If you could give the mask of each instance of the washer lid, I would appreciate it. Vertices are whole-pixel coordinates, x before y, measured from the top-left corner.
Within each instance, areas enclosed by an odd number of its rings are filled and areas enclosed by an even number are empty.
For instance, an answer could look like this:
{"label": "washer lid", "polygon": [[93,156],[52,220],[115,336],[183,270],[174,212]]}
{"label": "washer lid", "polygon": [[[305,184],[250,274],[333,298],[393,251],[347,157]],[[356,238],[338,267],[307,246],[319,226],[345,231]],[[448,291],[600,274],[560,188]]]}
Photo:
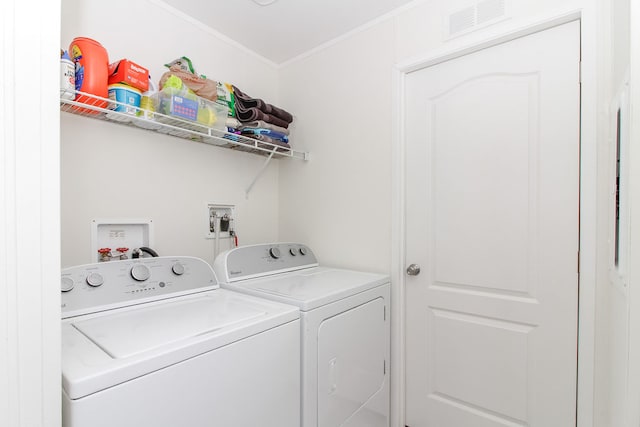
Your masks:
{"label": "washer lid", "polygon": [[300,313],[297,307],[222,289],[218,289],[194,295],[188,295],[167,300],[152,302],[63,320],[61,334],[62,360],[62,387],[70,399],[77,399],[83,397],[242,340],[249,339],[261,333],[299,319]]}
{"label": "washer lid", "polygon": [[206,296],[199,299],[152,307],[74,322],[73,326],[90,340],[113,358],[125,358],[176,342],[201,335],[214,332],[230,326],[264,316],[266,312],[256,307],[221,300]]}
{"label": "washer lid", "polygon": [[317,267],[304,270],[276,275],[265,278],[248,280],[231,284],[221,285],[224,287],[295,305],[306,311],[350,296],[389,282],[388,276],[372,273],[322,267]]}

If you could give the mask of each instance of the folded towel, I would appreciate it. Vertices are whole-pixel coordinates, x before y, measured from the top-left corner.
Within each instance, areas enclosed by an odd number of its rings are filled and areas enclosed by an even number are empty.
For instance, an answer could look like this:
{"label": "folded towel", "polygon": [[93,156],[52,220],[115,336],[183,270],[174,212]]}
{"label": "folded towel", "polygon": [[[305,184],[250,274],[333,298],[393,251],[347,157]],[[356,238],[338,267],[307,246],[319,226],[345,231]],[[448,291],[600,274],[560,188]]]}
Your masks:
{"label": "folded towel", "polygon": [[267,122],[277,126],[288,128],[289,123],[275,116],[266,113],[255,107],[249,108],[244,108],[240,102],[236,102],[236,115],[237,119],[241,122],[251,122],[259,120]]}
{"label": "folded towel", "polygon": [[241,130],[247,128],[260,128],[267,129],[282,133],[282,134],[289,135],[290,131],[286,128],[278,126],[268,123],[264,121],[259,120],[251,122],[243,123],[239,123],[237,129]]}
{"label": "folded towel", "polygon": [[260,128],[243,128],[240,132],[244,135],[262,135],[267,136],[271,138],[280,140],[288,143],[288,135],[268,129]]}
{"label": "folded towel", "polygon": [[[240,104],[245,109],[257,108],[257,109],[270,116],[276,117],[287,123],[291,123],[293,120],[293,116],[288,112],[282,109],[267,103],[258,98],[253,98],[243,92],[234,85],[233,89],[236,105]],[[247,120],[239,119],[242,121],[249,121]],[[265,120],[270,123],[276,123]],[[257,120],[263,120],[262,118]]]}
{"label": "folded towel", "polygon": [[238,129],[241,128],[242,125],[236,118],[232,117],[228,117],[227,116],[225,125],[230,128]]}

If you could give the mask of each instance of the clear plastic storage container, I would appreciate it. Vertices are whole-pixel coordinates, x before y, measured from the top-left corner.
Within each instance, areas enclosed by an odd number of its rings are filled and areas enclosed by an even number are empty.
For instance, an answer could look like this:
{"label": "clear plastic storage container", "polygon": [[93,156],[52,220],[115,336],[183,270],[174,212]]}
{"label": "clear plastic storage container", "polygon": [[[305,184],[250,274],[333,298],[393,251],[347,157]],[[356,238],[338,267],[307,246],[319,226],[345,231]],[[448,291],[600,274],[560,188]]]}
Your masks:
{"label": "clear plastic storage container", "polygon": [[212,101],[202,98],[188,91],[165,87],[165,88],[154,95],[155,99],[156,112],[164,115],[194,122],[206,127],[226,131],[226,120],[228,113],[228,108]]}

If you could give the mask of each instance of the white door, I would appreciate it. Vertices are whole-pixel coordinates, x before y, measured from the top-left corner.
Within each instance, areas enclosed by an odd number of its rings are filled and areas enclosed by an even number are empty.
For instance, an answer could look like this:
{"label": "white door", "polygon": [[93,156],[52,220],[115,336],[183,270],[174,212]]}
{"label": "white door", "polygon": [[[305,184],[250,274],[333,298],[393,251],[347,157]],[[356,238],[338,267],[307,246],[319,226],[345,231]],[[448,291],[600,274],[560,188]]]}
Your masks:
{"label": "white door", "polygon": [[579,61],[580,53],[579,22],[572,22],[410,73],[406,80],[406,258],[421,268],[420,274],[406,278],[406,424],[411,427],[485,427],[508,426],[554,427],[576,426],[576,403],[579,201]]}

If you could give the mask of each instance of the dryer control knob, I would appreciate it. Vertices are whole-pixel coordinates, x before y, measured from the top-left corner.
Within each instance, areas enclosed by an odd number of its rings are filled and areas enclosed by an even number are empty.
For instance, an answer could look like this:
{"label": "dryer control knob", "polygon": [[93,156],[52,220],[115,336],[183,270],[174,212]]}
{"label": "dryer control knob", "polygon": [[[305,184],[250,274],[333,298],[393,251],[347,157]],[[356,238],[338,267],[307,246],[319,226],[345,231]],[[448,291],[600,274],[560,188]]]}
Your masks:
{"label": "dryer control knob", "polygon": [[308,252],[306,248],[304,247],[300,247],[299,250],[300,254],[304,256],[305,254],[306,256]]}
{"label": "dryer control knob", "polygon": [[104,282],[104,278],[103,277],[100,273],[96,272],[91,272],[86,278],[86,280],[87,284],[93,287],[97,287],[101,286]]}
{"label": "dryer control knob", "polygon": [[61,291],[63,292],[67,292],[71,291],[74,287],[74,280],[69,277],[62,277],[61,280]]}
{"label": "dryer control knob", "polygon": [[276,259],[280,258],[281,254],[280,250],[276,247],[272,247],[271,249],[270,247],[269,253],[272,258]]}
{"label": "dryer control knob", "polygon": [[292,247],[289,251],[289,253],[293,256],[297,256],[298,252],[293,248]]}
{"label": "dryer control knob", "polygon": [[132,267],[130,273],[132,278],[137,281],[142,282],[147,280],[150,276],[150,272],[149,268],[145,265],[141,264],[137,264]]}
{"label": "dryer control knob", "polygon": [[174,274],[179,276],[184,274],[185,270],[185,269],[184,265],[178,262],[175,262],[172,267],[172,271]]}

